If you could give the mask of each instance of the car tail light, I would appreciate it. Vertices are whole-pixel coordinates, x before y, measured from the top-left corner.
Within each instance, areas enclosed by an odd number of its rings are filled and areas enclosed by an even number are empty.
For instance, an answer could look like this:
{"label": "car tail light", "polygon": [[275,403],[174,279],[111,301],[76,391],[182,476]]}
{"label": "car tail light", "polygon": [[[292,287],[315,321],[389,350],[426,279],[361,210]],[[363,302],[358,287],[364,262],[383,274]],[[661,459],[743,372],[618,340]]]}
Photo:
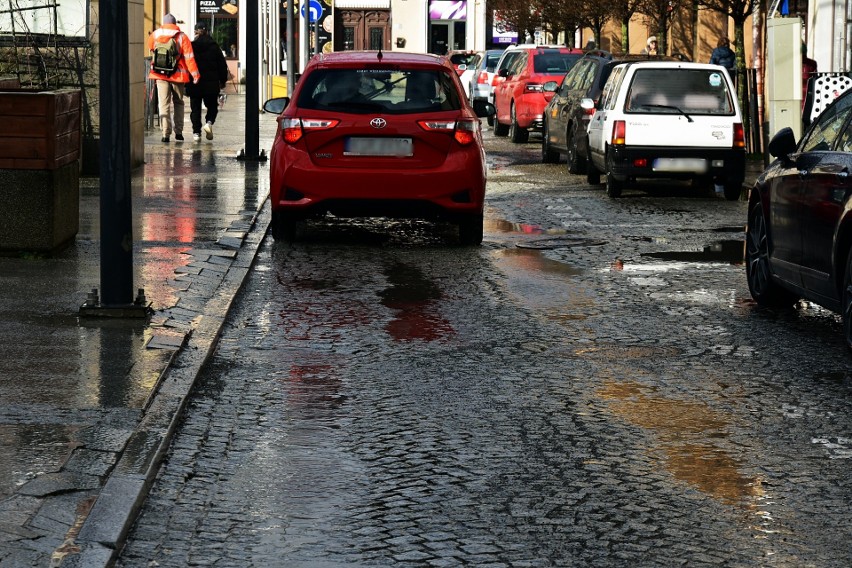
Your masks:
{"label": "car tail light", "polygon": [[339,124],[339,120],[331,119],[316,119],[284,118],[280,118],[279,124],[283,134],[284,141],[290,144],[293,144],[302,138],[305,130],[325,130],[333,128]]}
{"label": "car tail light", "polygon": [[489,83],[489,79],[488,78],[487,73],[480,73],[477,77],[477,83],[480,84],[485,84]]}
{"label": "car tail light", "polygon": [[622,120],[618,120],[614,121],[613,128],[612,138],[611,143],[614,145],[624,145],[626,137],[626,122]]}
{"label": "car tail light", "polygon": [[735,123],[733,128],[734,132],[733,141],[733,148],[745,148],[745,140],[744,129],[742,123]]}
{"label": "car tail light", "polygon": [[422,120],[417,123],[423,129],[428,131],[452,133],[455,140],[461,145],[468,145],[474,142],[477,129],[480,122],[472,120]]}
{"label": "car tail light", "polygon": [[524,89],[525,92],[543,92],[543,85],[539,83],[526,83]]}

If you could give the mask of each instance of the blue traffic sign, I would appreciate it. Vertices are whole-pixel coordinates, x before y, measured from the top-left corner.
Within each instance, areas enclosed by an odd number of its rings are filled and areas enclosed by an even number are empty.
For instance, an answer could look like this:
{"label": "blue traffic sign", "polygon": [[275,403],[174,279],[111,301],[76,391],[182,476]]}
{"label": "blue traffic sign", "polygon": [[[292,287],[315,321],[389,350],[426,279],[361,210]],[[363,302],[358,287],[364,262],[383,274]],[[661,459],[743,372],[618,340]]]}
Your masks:
{"label": "blue traffic sign", "polygon": [[315,23],[322,17],[323,13],[323,9],[321,3],[317,0],[309,0],[309,2],[303,3],[301,7],[301,13],[302,17],[306,17],[306,7],[309,5],[309,23]]}

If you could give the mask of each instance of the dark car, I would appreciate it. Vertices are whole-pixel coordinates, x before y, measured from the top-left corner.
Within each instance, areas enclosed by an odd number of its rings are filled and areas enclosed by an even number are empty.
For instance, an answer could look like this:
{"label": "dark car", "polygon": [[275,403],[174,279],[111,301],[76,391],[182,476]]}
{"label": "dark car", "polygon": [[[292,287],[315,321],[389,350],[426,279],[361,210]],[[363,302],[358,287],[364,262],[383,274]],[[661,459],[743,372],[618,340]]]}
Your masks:
{"label": "dark car", "polygon": [[653,59],[658,60],[674,60],[664,56],[636,55],[625,55],[613,56],[609,51],[595,50],[586,53],[566,74],[560,83],[552,82],[543,86],[547,96],[552,96],[545,108],[543,116],[542,159],[543,163],[557,163],[563,153],[567,158],[568,171],[573,174],[585,173],[587,160],[589,155],[587,131],[588,124],[594,112],[594,108],[581,108],[580,101],[585,98],[593,100],[596,106],[605,84],[615,66],[623,62]]}
{"label": "dark car", "polygon": [[274,99],[264,103],[264,111],[280,113],[279,126],[270,154],[270,176],[271,230],[274,238],[293,239],[298,222],[328,213],[341,217],[411,217],[456,222],[462,244],[480,244],[483,236],[483,207],[486,182],[486,169],[479,117],[465,97],[456,72],[447,60],[432,55],[397,52],[344,51],[318,55],[310,60],[291,97]]}
{"label": "dark car", "polygon": [[791,128],[782,129],[770,141],[768,150],[776,159],[759,177],[750,195],[746,242],[746,275],[752,297],[762,306],[791,306],[799,299],[805,299],[841,315],[846,343],[852,349],[852,176],[852,91],[847,91],[820,114],[797,145]]}

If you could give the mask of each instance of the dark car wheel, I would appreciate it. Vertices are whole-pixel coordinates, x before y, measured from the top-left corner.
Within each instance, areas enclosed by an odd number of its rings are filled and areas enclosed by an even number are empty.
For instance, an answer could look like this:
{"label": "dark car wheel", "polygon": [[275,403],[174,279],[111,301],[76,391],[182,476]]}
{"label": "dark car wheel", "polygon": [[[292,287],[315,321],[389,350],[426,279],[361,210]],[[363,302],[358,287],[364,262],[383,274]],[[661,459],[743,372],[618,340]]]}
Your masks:
{"label": "dark car wheel", "polygon": [[742,182],[726,182],[724,186],[724,195],[725,199],[731,201],[735,201],[739,200],[742,193]]}
{"label": "dark car wheel", "polygon": [[549,140],[549,129],[545,120],[542,138],[542,163],[559,163],[560,154],[551,147]]}
{"label": "dark car wheel", "polygon": [[493,122],[492,126],[494,135],[502,137],[507,136],[509,132],[509,126],[501,124],[498,119],[497,114],[493,114]]}
{"label": "dark car wheel", "polygon": [[601,173],[595,166],[591,161],[587,162],[586,173],[587,183],[594,185],[599,185]]}
{"label": "dark car wheel", "polygon": [[[759,201],[752,206],[749,216],[746,234],[746,273],[749,289],[752,296],[759,305],[771,307],[790,307],[799,299],[793,293],[783,288],[772,279],[769,255],[768,229],[762,207]],[[847,266],[847,279],[849,278]]]}
{"label": "dark car wheel", "polygon": [[611,158],[608,157],[606,161],[607,165],[606,184],[606,191],[609,198],[619,198],[621,195],[626,182],[616,179],[612,172]]}
{"label": "dark car wheel", "polygon": [[848,348],[852,351],[852,249],[850,249],[845,268],[843,288],[842,299],[842,317],[844,336]]}
{"label": "dark car wheel", "polygon": [[484,218],[482,214],[477,214],[465,218],[459,221],[458,225],[459,229],[459,241],[462,246],[480,245],[483,239],[484,225]]}
{"label": "dark car wheel", "polygon": [[606,175],[606,192],[609,198],[617,198],[621,196],[624,185],[624,182],[616,179],[613,174],[608,172]]}
{"label": "dark car wheel", "polygon": [[580,156],[577,150],[576,131],[576,125],[572,125],[568,132],[566,142],[568,150],[567,157],[567,165],[569,173],[574,174],[581,174],[585,172],[587,168],[585,157]]}
{"label": "dark car wheel", "polygon": [[515,104],[511,104],[510,111],[511,122],[510,127],[510,140],[514,143],[524,143],[528,141],[529,137],[529,133],[527,129],[522,128],[518,125],[515,108]]}
{"label": "dark car wheel", "polygon": [[306,221],[281,212],[273,212],[271,217],[270,226],[270,231],[273,237],[277,241],[292,242],[296,240],[299,233],[304,231]]}

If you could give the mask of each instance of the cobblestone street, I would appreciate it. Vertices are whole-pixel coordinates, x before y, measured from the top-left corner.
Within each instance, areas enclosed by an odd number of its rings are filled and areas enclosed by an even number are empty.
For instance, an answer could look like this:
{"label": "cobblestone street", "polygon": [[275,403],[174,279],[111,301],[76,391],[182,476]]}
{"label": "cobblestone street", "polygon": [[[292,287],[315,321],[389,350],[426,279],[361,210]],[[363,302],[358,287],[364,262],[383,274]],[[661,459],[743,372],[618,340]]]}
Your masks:
{"label": "cobblestone street", "polygon": [[207,566],[785,566],[845,567],[852,562],[849,461],[852,456],[852,408],[850,362],[837,317],[809,304],[790,312],[758,309],[750,298],[741,259],[746,202],[728,202],[674,183],[651,192],[628,190],[616,201],[558,164],[541,165],[538,137],[523,146],[486,136],[490,169],[483,247],[457,247],[451,228],[407,221],[348,221],[312,225],[294,245],[266,240],[212,360],[199,382],[165,463],[117,565],[125,568]]}

